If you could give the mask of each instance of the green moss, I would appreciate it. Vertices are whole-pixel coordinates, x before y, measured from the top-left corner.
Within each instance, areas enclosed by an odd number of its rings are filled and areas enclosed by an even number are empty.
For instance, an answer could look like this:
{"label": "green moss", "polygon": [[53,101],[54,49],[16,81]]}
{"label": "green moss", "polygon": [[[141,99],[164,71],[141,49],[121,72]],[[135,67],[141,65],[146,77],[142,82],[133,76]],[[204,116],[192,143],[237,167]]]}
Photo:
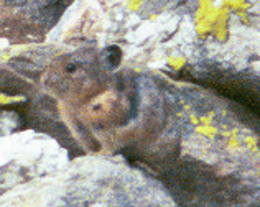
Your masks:
{"label": "green moss", "polygon": [[221,41],[225,41],[227,36],[227,30],[228,20],[230,16],[232,11],[236,13],[236,14],[240,16],[242,22],[248,24],[248,16],[246,12],[246,9],[250,7],[250,4],[246,3],[245,0],[222,0],[219,5],[214,5],[214,1],[212,0],[200,0],[200,3],[199,8],[196,13],[196,19],[195,17],[196,25],[196,30],[200,38],[204,39],[207,35],[211,35],[215,37],[219,40]]}

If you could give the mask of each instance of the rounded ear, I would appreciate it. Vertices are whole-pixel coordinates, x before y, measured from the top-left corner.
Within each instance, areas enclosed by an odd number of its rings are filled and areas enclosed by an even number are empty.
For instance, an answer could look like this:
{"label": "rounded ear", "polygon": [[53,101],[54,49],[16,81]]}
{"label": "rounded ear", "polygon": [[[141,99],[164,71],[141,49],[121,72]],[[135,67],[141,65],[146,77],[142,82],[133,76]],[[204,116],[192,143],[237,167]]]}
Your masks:
{"label": "rounded ear", "polygon": [[101,51],[101,57],[103,57],[107,65],[108,63],[110,67],[109,68],[113,70],[114,69],[119,66],[120,63],[122,58],[122,51],[120,47],[118,45],[114,44],[106,47]]}

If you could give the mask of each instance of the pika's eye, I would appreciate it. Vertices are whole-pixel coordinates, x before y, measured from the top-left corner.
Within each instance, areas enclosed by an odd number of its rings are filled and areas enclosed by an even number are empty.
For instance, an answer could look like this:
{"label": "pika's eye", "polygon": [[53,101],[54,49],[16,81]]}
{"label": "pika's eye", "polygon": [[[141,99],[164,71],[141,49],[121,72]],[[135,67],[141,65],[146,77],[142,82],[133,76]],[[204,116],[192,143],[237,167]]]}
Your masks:
{"label": "pika's eye", "polygon": [[74,73],[75,72],[77,68],[76,64],[72,63],[70,63],[65,67],[65,71],[69,73]]}
{"label": "pika's eye", "polygon": [[102,107],[103,106],[99,103],[94,105],[92,106],[94,107],[92,107],[94,111],[100,110]]}

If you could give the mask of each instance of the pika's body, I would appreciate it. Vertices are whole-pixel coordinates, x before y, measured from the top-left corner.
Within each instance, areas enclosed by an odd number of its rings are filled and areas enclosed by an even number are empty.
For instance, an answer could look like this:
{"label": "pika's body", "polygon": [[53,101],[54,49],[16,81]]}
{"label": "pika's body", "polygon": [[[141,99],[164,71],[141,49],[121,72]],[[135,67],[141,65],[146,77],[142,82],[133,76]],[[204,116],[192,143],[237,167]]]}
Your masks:
{"label": "pika's body", "polygon": [[171,129],[171,100],[167,98],[167,81],[158,79],[151,71],[145,71],[139,72],[132,69],[123,67],[116,72],[115,69],[119,65],[121,57],[121,51],[119,47],[115,45],[111,45],[102,50],[92,46],[80,48],[73,52],[55,57],[42,76],[41,81],[48,91],[56,97],[58,102],[58,110],[62,119],[72,133],[72,135],[86,152],[95,151],[95,153],[109,155],[121,153],[130,159],[144,162],[156,170],[160,170],[166,166],[168,162],[172,162],[178,156],[180,145],[180,138],[172,132],[168,134]]}

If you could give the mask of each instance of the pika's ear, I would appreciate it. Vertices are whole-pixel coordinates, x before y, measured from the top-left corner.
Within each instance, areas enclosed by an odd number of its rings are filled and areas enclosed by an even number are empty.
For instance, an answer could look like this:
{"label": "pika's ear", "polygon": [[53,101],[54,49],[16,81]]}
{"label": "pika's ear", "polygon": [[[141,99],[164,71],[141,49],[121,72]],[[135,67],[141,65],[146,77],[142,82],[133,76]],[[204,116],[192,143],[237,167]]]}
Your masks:
{"label": "pika's ear", "polygon": [[110,66],[109,68],[113,70],[114,69],[119,66],[120,63],[122,58],[122,51],[120,47],[118,45],[114,44],[106,47],[101,51],[101,57],[105,59],[103,60]]}

